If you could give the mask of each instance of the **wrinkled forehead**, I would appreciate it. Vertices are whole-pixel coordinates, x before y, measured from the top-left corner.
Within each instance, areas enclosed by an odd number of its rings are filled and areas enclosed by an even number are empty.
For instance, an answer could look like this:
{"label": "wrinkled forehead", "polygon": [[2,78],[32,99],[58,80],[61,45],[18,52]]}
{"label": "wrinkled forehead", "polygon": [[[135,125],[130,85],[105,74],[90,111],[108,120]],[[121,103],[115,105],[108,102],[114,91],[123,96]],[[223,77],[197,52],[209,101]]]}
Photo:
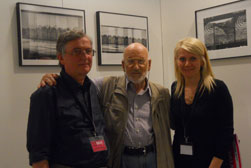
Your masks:
{"label": "wrinkled forehead", "polygon": [[129,49],[125,51],[124,55],[124,59],[148,59],[148,51],[143,48],[141,49]]}

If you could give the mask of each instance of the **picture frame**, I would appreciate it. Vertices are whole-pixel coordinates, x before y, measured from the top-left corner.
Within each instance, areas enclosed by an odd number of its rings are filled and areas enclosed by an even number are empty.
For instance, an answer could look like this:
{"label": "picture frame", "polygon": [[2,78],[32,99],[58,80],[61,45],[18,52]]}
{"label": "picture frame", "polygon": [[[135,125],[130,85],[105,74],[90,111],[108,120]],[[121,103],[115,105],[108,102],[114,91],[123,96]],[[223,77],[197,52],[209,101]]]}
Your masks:
{"label": "picture frame", "polygon": [[86,31],[85,16],[85,12],[84,10],[65,8],[40,5],[24,3],[16,3],[17,24],[19,57],[19,66],[58,66],[59,64],[56,54],[56,41],[60,34],[71,29],[76,29]]}
{"label": "picture frame", "polygon": [[103,66],[115,66],[120,65],[123,58],[123,51],[130,43],[137,42],[141,43],[149,49],[148,21],[148,17],[144,16],[133,15],[125,14],[114,13],[101,11],[97,11],[96,14],[97,27],[98,61],[98,65]]}
{"label": "picture frame", "polygon": [[251,56],[251,22],[249,22],[251,19],[251,1],[235,1],[230,3],[220,5],[208,8],[195,11],[196,35],[196,37],[202,41],[206,46],[208,50],[209,58],[212,60],[229,58]]}

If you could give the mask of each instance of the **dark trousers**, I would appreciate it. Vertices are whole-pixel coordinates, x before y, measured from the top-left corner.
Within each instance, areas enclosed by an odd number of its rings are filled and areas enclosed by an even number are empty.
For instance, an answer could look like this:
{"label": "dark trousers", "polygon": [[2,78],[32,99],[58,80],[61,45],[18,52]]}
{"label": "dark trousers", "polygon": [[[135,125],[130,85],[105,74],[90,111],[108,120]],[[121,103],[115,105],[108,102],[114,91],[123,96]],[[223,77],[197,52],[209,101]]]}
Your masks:
{"label": "dark trousers", "polygon": [[124,154],[122,155],[121,164],[121,168],[157,168],[156,152],[150,152],[144,155],[130,155]]}
{"label": "dark trousers", "polygon": [[59,164],[53,164],[49,166],[51,167],[49,168],[72,168],[74,167],[68,166],[67,166]]}
{"label": "dark trousers", "polygon": [[[74,167],[62,165],[60,164],[53,164],[49,166],[51,167],[49,168],[74,168]],[[98,167],[101,168],[107,168],[105,167]]]}

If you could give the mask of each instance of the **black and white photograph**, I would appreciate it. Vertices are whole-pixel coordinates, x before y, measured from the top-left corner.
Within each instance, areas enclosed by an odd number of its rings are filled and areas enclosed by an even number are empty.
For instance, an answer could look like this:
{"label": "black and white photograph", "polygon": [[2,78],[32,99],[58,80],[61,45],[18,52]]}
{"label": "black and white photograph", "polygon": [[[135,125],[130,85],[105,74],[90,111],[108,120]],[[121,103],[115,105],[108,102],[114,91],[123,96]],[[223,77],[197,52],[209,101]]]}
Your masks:
{"label": "black and white photograph", "polygon": [[148,39],[148,28],[147,17],[141,16],[129,15],[113,13],[103,12],[97,12],[97,34],[98,40],[97,38],[98,44],[98,61],[99,65],[121,65],[121,61],[123,56],[123,52],[126,47],[130,44],[136,42],[142,43],[145,47],[149,48]]}
{"label": "black and white photograph", "polygon": [[101,26],[101,30],[102,46],[102,52],[105,53],[123,53],[124,50],[126,46],[127,46],[131,43],[136,42],[142,43],[143,45],[147,47],[147,34],[146,29],[131,28],[123,27],[105,26]]}
{"label": "black and white photograph", "polygon": [[208,50],[215,50],[227,48],[231,48],[243,46],[247,46],[247,35],[246,14],[246,10],[243,10],[235,12],[229,13],[222,15],[206,18],[204,20],[204,33],[205,43]]}
{"label": "black and white photograph", "polygon": [[40,65],[49,66],[47,65],[58,66],[58,61],[56,55],[56,42],[60,34],[64,32],[72,29],[76,29],[85,31],[85,12],[82,10],[69,9],[44,6],[18,3],[17,4],[18,33],[19,47],[19,66],[31,66]]}
{"label": "black and white photograph", "polygon": [[196,36],[205,43],[208,50],[210,59],[216,59],[236,57],[249,56],[251,53],[250,45],[251,41],[250,33],[251,24],[246,21],[250,19],[251,2],[238,1],[238,2],[231,3],[209,8],[195,11],[196,21]]}

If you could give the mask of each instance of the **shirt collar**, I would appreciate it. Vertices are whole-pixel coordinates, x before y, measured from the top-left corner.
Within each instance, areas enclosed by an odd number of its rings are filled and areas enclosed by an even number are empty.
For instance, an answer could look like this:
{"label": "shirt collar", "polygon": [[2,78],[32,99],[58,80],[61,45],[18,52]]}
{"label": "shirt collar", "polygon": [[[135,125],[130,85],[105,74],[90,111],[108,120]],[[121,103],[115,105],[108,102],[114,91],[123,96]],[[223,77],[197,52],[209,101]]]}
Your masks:
{"label": "shirt collar", "polygon": [[60,73],[60,74],[64,80],[65,80],[67,84],[70,88],[71,89],[74,91],[79,91],[80,89],[84,90],[90,87],[91,83],[91,82],[88,76],[85,77],[84,84],[82,85],[80,84],[69,75],[65,72],[64,68],[63,68]]}
{"label": "shirt collar", "polygon": [[[148,92],[151,97],[152,92],[151,94],[151,92],[150,85],[149,87],[149,82],[147,78],[145,78],[146,84],[146,88],[142,91],[143,92],[137,93],[141,95],[145,93],[146,92]],[[135,90],[133,83],[130,81],[128,79],[127,75],[125,75],[126,81],[126,90],[127,92],[130,88],[131,89]]]}

